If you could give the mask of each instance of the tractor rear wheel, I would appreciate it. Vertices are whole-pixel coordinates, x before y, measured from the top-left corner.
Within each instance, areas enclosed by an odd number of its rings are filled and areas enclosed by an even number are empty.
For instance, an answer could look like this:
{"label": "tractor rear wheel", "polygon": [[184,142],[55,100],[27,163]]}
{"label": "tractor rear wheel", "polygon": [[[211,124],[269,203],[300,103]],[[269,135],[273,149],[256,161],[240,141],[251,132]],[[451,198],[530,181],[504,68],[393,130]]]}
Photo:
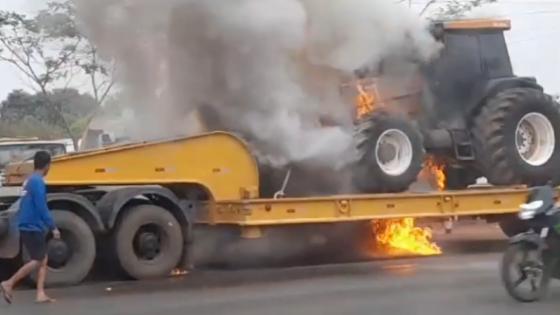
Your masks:
{"label": "tractor rear wheel", "polygon": [[477,158],[477,162],[481,172],[491,184],[498,185],[524,184],[532,186],[545,184],[550,180],[558,183],[560,172],[560,107],[551,97],[536,89],[522,88],[517,88],[504,91],[488,101],[484,106],[475,121],[473,127],[474,147]]}
{"label": "tractor rear wheel", "polygon": [[381,111],[377,111],[359,123],[356,133],[359,160],[353,168],[353,183],[359,191],[365,193],[398,192],[405,191],[415,181],[422,168],[425,153],[422,136],[415,126],[408,119]]}

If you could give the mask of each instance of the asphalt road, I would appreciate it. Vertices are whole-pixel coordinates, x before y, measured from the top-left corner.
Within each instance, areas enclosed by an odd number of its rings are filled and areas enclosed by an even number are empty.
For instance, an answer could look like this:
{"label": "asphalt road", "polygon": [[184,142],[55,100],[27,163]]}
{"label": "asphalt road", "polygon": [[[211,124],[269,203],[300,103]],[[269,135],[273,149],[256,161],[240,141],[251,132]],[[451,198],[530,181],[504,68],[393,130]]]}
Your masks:
{"label": "asphalt road", "polygon": [[537,314],[557,314],[560,301],[560,285],[554,284],[547,300],[535,304],[523,305],[513,301],[507,296],[499,280],[498,273],[499,251],[504,245],[503,241],[485,232],[478,233],[474,230],[446,237],[440,242],[447,254],[437,257],[389,260],[370,262],[277,269],[268,269],[237,271],[198,271],[181,278],[150,282],[97,283],[76,288],[52,290],[51,294],[59,299],[54,305],[33,305],[33,291],[19,291],[13,306],[0,305],[0,314],[28,315],[33,314],[127,315],[226,314],[231,315],[272,314],[332,314],[405,315],[416,314],[437,315],[490,314],[494,315]]}

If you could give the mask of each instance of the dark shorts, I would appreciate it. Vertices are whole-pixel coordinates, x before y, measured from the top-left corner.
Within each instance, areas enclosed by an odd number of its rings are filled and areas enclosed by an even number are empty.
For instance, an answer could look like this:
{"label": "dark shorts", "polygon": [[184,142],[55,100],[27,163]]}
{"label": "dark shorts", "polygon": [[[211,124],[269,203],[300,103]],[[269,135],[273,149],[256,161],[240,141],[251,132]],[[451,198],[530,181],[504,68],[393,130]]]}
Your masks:
{"label": "dark shorts", "polygon": [[31,260],[41,261],[45,258],[47,250],[47,242],[45,233],[40,232],[24,231],[20,231],[21,241],[23,246],[26,250]]}

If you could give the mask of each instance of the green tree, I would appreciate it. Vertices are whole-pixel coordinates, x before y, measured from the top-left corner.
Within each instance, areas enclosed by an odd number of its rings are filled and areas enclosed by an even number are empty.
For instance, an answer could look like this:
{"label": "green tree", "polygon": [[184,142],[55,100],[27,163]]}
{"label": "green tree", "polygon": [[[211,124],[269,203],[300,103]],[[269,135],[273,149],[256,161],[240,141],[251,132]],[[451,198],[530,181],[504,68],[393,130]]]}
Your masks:
{"label": "green tree", "polygon": [[[68,76],[68,64],[76,51],[81,38],[74,33],[71,33],[63,22],[56,8],[51,9],[55,11],[42,11],[34,18],[30,19],[24,15],[13,12],[0,11],[0,60],[9,63],[19,70],[31,83],[34,89],[46,96],[53,83]],[[67,131],[71,135],[69,126],[61,112],[60,104],[48,101],[46,105],[56,118],[57,124]],[[58,23],[51,23],[56,18]]]}
{"label": "green tree", "polygon": [[[48,108],[48,103],[55,103],[60,105],[60,113],[68,124],[73,138],[79,137],[83,131],[83,123],[84,117],[88,117],[97,110],[99,106],[91,95],[82,93],[75,89],[56,89],[46,94],[40,93],[32,94],[20,90],[16,90],[10,93],[6,99],[0,105],[0,124],[3,126],[11,126],[26,135],[30,135],[44,137],[48,138],[55,135],[60,138],[60,131],[63,130],[58,123],[57,118]],[[7,131],[0,132],[0,136],[6,136]],[[40,130],[42,133],[32,134]],[[33,126],[39,126],[42,128],[36,128]]]}
{"label": "green tree", "polygon": [[0,11],[0,62],[6,62],[14,66],[31,84],[35,91],[44,95],[45,101],[41,103],[50,111],[56,122],[76,143],[79,136],[73,132],[71,123],[67,121],[61,103],[58,98],[48,96],[56,86],[69,86],[72,80],[78,75],[86,75],[90,80],[93,97],[97,105],[101,105],[109,94],[113,86],[112,75],[113,66],[100,59],[94,46],[78,31],[73,3],[69,0],[64,1],[52,1],[47,3],[47,7],[32,18],[15,12]]}

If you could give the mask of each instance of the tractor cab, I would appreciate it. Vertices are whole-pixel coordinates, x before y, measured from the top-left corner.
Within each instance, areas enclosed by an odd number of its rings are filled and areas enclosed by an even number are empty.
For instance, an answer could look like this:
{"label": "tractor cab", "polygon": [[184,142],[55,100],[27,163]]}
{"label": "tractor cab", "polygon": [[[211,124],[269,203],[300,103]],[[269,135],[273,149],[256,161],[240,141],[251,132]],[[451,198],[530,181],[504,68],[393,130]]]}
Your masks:
{"label": "tractor cab", "polygon": [[[361,159],[354,184],[363,192],[398,191],[406,188],[415,180],[424,158],[424,152],[434,157],[443,166],[449,189],[461,189],[471,184],[479,177],[485,177],[492,185],[541,185],[550,180],[560,183],[560,113],[560,107],[532,77],[519,77],[514,74],[504,33],[512,28],[509,20],[472,20],[436,21],[430,25],[431,35],[443,45],[438,54],[428,62],[420,62],[411,58],[403,63],[402,56],[390,56],[372,71],[380,95],[372,99],[379,100],[375,105],[359,107],[369,110],[381,108],[380,102],[390,109],[386,113],[373,111],[358,122],[361,133],[359,139],[365,139],[357,144]],[[390,159],[384,151],[395,152]],[[414,148],[418,141],[420,149]]]}
{"label": "tractor cab", "polygon": [[458,128],[464,128],[464,119],[458,119],[465,116],[485,98],[491,85],[500,81],[515,78],[504,34],[512,26],[508,20],[461,20],[457,21],[444,21],[432,23],[431,32],[436,39],[444,44],[439,56],[424,68],[424,75],[432,95],[433,103],[426,111],[439,114],[434,120],[453,122],[449,127]]}
{"label": "tractor cab", "polygon": [[465,21],[439,22],[432,25],[432,33],[437,40],[443,43],[444,47],[440,55],[428,68],[428,78],[436,95],[443,98],[446,102],[449,98],[458,99],[470,98],[470,94],[481,82],[494,79],[509,78],[514,76],[507,46],[503,32],[511,28],[509,21],[491,21],[467,20]]}

